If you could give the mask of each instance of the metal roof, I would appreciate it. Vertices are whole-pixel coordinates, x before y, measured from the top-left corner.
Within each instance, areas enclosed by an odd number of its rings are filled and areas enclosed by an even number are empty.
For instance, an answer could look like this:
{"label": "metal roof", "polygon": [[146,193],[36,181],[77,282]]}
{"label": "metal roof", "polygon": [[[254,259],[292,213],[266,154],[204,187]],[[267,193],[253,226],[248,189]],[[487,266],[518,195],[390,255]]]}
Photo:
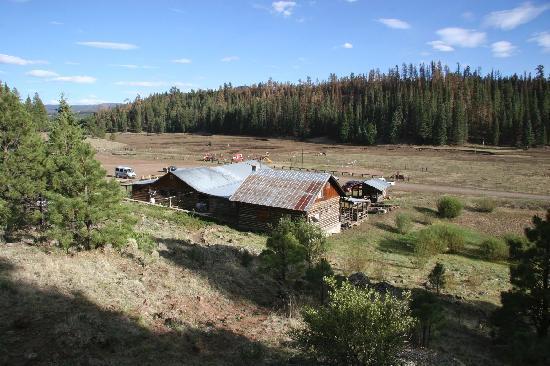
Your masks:
{"label": "metal roof", "polygon": [[249,175],[253,173],[253,165],[257,170],[270,169],[267,165],[261,164],[257,161],[253,160],[243,162],[212,167],[182,168],[170,172],[174,175],[197,191],[205,194],[222,197],[230,197],[237,189],[240,185]]}
{"label": "metal roof", "polygon": [[261,170],[247,177],[241,185],[231,197],[230,200],[240,202],[299,211],[308,211],[314,202],[319,192],[331,177],[329,173],[316,173],[300,171],[266,170]]}
{"label": "metal roof", "polygon": [[159,179],[157,178],[153,179],[150,179],[137,181],[132,183],[132,185],[144,185],[151,184],[157,181]]}
{"label": "metal roof", "polygon": [[364,185],[365,184],[376,189],[381,192],[385,191],[387,188],[391,186],[391,184],[390,184],[385,181],[380,179],[375,178],[373,179],[372,179],[364,181]]}

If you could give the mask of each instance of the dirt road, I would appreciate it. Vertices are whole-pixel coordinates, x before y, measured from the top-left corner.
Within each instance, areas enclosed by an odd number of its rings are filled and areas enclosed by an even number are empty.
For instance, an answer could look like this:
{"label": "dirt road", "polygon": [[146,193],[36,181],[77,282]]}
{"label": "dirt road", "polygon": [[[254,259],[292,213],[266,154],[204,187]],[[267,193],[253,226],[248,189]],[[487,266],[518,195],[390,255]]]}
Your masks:
{"label": "dirt road", "polygon": [[522,199],[550,201],[550,196],[546,195],[533,194],[516,192],[495,191],[495,190],[478,189],[462,187],[456,187],[407,183],[398,182],[393,188],[394,191],[415,192],[425,192],[449,194],[453,194],[475,196],[486,196],[496,198],[503,198]]}

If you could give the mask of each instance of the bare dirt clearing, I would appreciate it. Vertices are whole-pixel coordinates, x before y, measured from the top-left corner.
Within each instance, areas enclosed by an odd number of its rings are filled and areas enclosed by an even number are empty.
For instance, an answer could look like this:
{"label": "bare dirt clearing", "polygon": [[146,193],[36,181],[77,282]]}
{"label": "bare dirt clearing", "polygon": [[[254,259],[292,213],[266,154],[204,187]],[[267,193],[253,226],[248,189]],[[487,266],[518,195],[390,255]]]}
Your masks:
{"label": "bare dirt clearing", "polygon": [[[115,143],[123,143],[121,150],[98,148],[98,157],[110,174],[116,165],[131,165],[140,177],[159,173],[164,166],[173,165],[184,167],[203,165],[202,157],[209,152],[228,162],[233,154],[241,153],[247,158],[257,158],[267,153],[275,166],[291,166],[349,173],[343,178],[355,179],[348,174],[370,174],[390,176],[398,172],[411,178],[409,183],[422,184],[434,187],[430,192],[451,193],[457,188],[484,189],[489,191],[526,193],[547,196],[535,198],[547,199],[550,194],[550,148],[525,150],[506,148],[487,148],[472,146],[458,148],[399,145],[377,146],[370,147],[327,143],[326,138],[303,142],[285,139],[238,136],[183,134],[165,134],[155,135],[123,133],[115,136]],[[449,192],[442,192],[440,187],[448,187]],[[416,186],[426,191],[431,188]],[[105,140],[107,145],[113,142]],[[501,193],[495,193],[496,198]]]}

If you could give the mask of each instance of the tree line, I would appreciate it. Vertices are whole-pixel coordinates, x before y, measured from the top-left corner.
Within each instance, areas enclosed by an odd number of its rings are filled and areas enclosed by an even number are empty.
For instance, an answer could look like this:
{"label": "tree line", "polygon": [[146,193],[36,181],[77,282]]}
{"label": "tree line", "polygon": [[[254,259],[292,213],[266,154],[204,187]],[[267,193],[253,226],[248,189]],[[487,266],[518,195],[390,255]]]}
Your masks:
{"label": "tree line", "polygon": [[243,134],[259,136],[289,136],[297,138],[307,138],[325,136],[344,142],[363,144],[387,143],[450,144],[461,145],[467,142],[524,147],[550,144],[550,93],[543,66],[539,65],[534,76],[529,74],[505,76],[495,71],[483,76],[480,71],[458,65],[454,71],[440,63],[394,66],[386,74],[374,69],[367,74],[355,75],[339,78],[332,73],[327,81],[313,81],[309,78],[296,84],[270,81],[249,86],[235,87],[228,83],[216,90],[202,90],[183,92],[174,87],[167,92],[152,95],[143,99],[139,96],[133,101],[109,110],[100,111],[84,121],[88,128],[96,133],[115,132],[147,132],[151,133],[200,131],[227,134]]}
{"label": "tree line", "polygon": [[[132,220],[122,203],[123,193],[116,182],[105,180],[106,174],[94,156],[94,149],[85,141],[84,133],[66,101],[61,99],[57,115],[51,122],[38,95],[22,103],[16,90],[0,84],[0,239],[18,239],[23,235],[57,244],[67,250],[72,247],[88,249],[108,244],[119,246],[125,244],[132,232]],[[39,133],[47,131],[47,138]]]}

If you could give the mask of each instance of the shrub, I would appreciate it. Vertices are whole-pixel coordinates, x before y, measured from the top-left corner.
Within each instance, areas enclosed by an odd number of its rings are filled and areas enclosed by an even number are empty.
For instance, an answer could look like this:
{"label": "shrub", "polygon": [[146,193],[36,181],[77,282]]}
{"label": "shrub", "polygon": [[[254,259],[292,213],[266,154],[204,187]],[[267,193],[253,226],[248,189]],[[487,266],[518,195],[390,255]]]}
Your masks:
{"label": "shrub", "polygon": [[491,238],[482,242],[480,246],[482,257],[488,260],[502,260],[507,259],[509,254],[508,247],[504,241],[496,238]]}
{"label": "shrub", "polygon": [[383,295],[372,289],[357,288],[347,281],[338,287],[334,278],[328,278],[327,283],[330,288],[328,305],[320,307],[305,307],[302,313],[305,324],[304,328],[291,332],[292,336],[297,342],[298,346],[320,362],[341,365],[392,365],[396,363],[399,353],[405,345],[415,321],[411,316],[409,308],[409,294],[400,299],[388,294]]}
{"label": "shrub", "polygon": [[461,252],[464,248],[465,244],[465,240],[464,235],[460,230],[452,226],[446,225],[438,225],[434,227],[436,231],[440,241],[445,245],[448,252],[454,254]]}
{"label": "shrub", "polygon": [[440,217],[447,218],[454,218],[459,216],[463,208],[463,205],[461,201],[454,197],[445,196],[445,197],[440,198],[437,204],[438,213]]}
{"label": "shrub", "polygon": [[412,229],[413,225],[410,215],[403,213],[398,213],[395,219],[395,222],[398,232],[402,234],[406,234],[407,233]]}
{"label": "shrub", "polygon": [[478,212],[482,212],[487,213],[493,212],[497,206],[497,202],[489,198],[483,198],[478,200],[475,203],[475,207]]}
{"label": "shrub", "polygon": [[151,235],[146,233],[136,233],[135,232],[134,237],[137,243],[138,248],[142,251],[148,254],[152,253],[156,246],[156,244]]}
{"label": "shrub", "polygon": [[435,226],[431,226],[421,230],[416,233],[415,243],[414,248],[414,253],[419,257],[430,257],[437,254],[443,253],[446,249],[446,245],[441,241]]}

